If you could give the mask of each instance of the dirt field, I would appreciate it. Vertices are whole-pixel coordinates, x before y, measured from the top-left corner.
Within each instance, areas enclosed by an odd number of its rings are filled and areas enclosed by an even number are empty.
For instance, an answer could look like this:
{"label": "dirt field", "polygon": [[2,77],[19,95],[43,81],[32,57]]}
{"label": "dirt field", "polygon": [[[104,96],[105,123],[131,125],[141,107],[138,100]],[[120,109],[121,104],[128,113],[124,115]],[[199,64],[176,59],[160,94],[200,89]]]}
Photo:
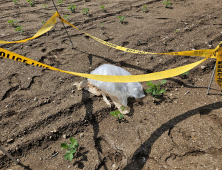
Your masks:
{"label": "dirt field", "polygon": [[[182,79],[180,76],[169,78],[164,86],[166,92],[162,99],[157,99],[148,94],[139,102],[133,99],[127,100],[132,111],[120,122],[109,113],[115,111],[116,107],[109,108],[101,97],[94,96],[86,90],[78,91],[73,84],[83,80],[83,78],[59,72],[48,70],[3,58],[0,59],[0,145],[21,162],[17,165],[0,151],[0,169],[10,169],[17,170],[24,169],[41,170],[64,169],[107,170],[120,170],[177,169],[222,170],[222,104],[221,97],[222,93],[220,87],[213,81],[209,95],[206,95],[207,89],[215,63],[215,59],[210,59],[190,71],[188,77]],[[199,49],[214,49],[222,39],[222,27],[221,0],[169,0],[173,4],[167,9],[161,0],[92,0],[88,3],[83,0],[65,0],[60,6],[56,3],[59,12],[62,16],[69,15],[67,20],[74,25],[93,36],[118,45],[139,50],[154,52],[172,52]],[[60,19],[57,23],[52,30],[38,38],[25,43],[15,44],[0,44],[0,47],[60,69],[77,72],[88,73],[103,64],[112,64],[123,68],[135,75],[151,73],[165,70],[188,64],[203,59],[198,57],[177,56],[139,55],[117,50],[96,42],[77,30],[66,25],[67,30],[73,42],[74,48],[73,50]],[[55,10],[51,0],[36,0],[33,8],[24,0],[20,0],[17,5],[10,0],[0,1],[0,40],[13,41],[28,38],[34,35],[53,14]],[[72,161],[64,160],[65,151],[60,148],[61,143],[68,142],[70,136],[77,138],[79,145],[79,150]],[[18,26],[23,26],[24,33],[19,33],[7,22],[11,20],[18,20]],[[76,5],[76,12],[72,13],[68,8],[71,3]],[[88,7],[90,16],[83,15],[81,11]],[[123,23],[118,22],[118,15],[126,17]],[[147,89],[146,82],[141,82],[143,88]],[[100,8],[101,4],[105,6],[105,13]],[[149,8],[146,12],[142,10],[145,5]],[[47,10],[41,5],[47,4]]]}

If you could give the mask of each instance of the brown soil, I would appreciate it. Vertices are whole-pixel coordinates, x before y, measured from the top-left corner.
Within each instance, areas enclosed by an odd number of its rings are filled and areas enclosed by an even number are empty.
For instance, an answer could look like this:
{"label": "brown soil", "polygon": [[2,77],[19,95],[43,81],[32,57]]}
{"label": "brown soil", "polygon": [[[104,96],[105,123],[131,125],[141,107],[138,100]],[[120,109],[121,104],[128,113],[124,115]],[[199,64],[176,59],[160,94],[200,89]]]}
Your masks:
{"label": "brown soil", "polygon": [[[8,169],[19,170],[24,168],[33,170],[56,169],[114,170],[119,169],[129,170],[150,169],[205,169],[210,170],[221,169],[222,165],[222,115],[221,88],[213,81],[209,95],[205,95],[215,63],[215,59],[210,59],[201,65],[192,70],[187,78],[175,77],[169,78],[164,86],[167,91],[161,99],[155,99],[149,94],[139,102],[129,98],[129,105],[132,111],[124,120],[120,121],[110,115],[110,111],[117,110],[107,106],[101,97],[94,96],[86,91],[78,91],[73,83],[84,78],[32,66],[6,59],[0,58],[0,145],[21,162],[17,165],[0,151],[0,169]],[[86,2],[82,0],[65,0],[63,4],[57,8],[62,16],[69,15],[68,21],[87,33],[104,40],[122,46],[139,50],[155,52],[187,51],[185,50],[215,48],[222,39],[221,0],[170,0],[173,4],[170,8],[166,8],[162,0],[127,0],[123,1],[115,0],[101,0]],[[0,47],[55,67],[70,71],[88,73],[103,64],[107,63],[120,66],[135,75],[155,72],[173,68],[200,60],[198,57],[141,55],[126,53],[103,45],[91,39],[80,32],[66,25],[74,45],[75,49],[71,48],[70,43],[62,24],[59,20],[52,30],[38,38],[21,44],[1,44]],[[32,36],[43,26],[42,21],[47,21],[55,10],[50,0],[36,0],[33,8],[24,0],[20,0],[16,6],[11,0],[6,0],[0,4],[1,14],[0,26],[1,30],[0,39],[8,41],[21,40]],[[64,160],[65,150],[61,149],[60,144],[67,141],[73,135],[79,142],[79,150],[72,162]],[[24,31],[21,35],[7,22],[12,19],[19,21],[18,26],[22,25]],[[71,13],[67,6],[74,3],[77,7],[75,13]],[[118,23],[117,15],[122,15],[126,17],[124,23]],[[89,8],[90,16],[86,16],[81,13],[83,8]],[[148,11],[144,13],[142,9],[144,5],[148,5]],[[100,10],[101,5],[105,5],[106,13]],[[44,9],[43,4],[47,4],[48,9]],[[144,89],[146,89],[146,83],[142,82]],[[99,23],[104,23],[103,29]]]}

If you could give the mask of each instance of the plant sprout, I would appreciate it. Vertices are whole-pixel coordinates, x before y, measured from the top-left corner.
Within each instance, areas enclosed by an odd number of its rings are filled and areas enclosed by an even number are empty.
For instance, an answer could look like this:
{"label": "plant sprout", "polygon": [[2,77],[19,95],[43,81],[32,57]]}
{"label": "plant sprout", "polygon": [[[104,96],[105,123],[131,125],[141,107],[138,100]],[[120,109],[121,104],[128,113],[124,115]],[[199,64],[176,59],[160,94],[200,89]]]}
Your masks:
{"label": "plant sprout", "polygon": [[180,30],[181,29],[176,29],[175,31],[177,34]]}
{"label": "plant sprout", "polygon": [[72,161],[73,157],[73,154],[75,154],[77,150],[79,145],[77,140],[75,138],[71,137],[70,140],[71,144],[68,145],[66,142],[61,144],[61,146],[63,149],[67,149],[69,151],[66,151],[66,153],[64,157],[65,160],[69,159],[67,160]]}
{"label": "plant sprout", "polygon": [[64,15],[64,18],[67,19],[69,15]]}
{"label": "plant sprout", "polygon": [[61,0],[59,1],[55,2],[60,5],[63,3],[63,0]]}
{"label": "plant sprout", "polygon": [[24,32],[23,31],[23,28],[22,30],[23,26],[18,26],[20,27],[16,27],[15,30],[16,31],[20,33]]}
{"label": "plant sprout", "polygon": [[160,98],[160,94],[161,96],[166,90],[165,89],[161,89],[161,87],[159,87],[167,82],[167,80],[162,80],[160,83],[156,84],[154,84],[150,81],[147,82],[147,86],[150,86],[150,88],[146,89],[145,92],[147,93],[151,93],[151,95],[157,98]]}
{"label": "plant sprout", "polygon": [[[118,118],[120,120],[124,118],[124,115],[122,113],[121,114],[119,110],[115,111],[110,112],[110,114],[116,118]],[[121,106],[121,109],[124,110],[125,109],[124,106]]]}
{"label": "plant sprout", "polygon": [[45,4],[43,5],[42,6],[46,9],[47,9],[47,5]]}
{"label": "plant sprout", "polygon": [[14,4],[17,4],[19,1],[20,0],[13,0]]}
{"label": "plant sprout", "polygon": [[100,6],[102,12],[103,11],[104,13],[105,9],[105,6]]}
{"label": "plant sprout", "polygon": [[148,9],[147,5],[144,5],[142,10],[145,12],[149,11],[148,10]]}
{"label": "plant sprout", "polygon": [[118,18],[120,23],[124,23],[123,22],[125,18],[125,16],[117,16],[117,18]]}
{"label": "plant sprout", "polygon": [[73,12],[74,14],[76,7],[77,6],[73,4],[72,6],[71,3],[67,9],[70,9],[72,13]]}
{"label": "plant sprout", "polygon": [[101,26],[101,29],[105,28],[104,27],[104,23],[100,23],[97,25]]}
{"label": "plant sprout", "polygon": [[27,0],[27,1],[31,7],[33,7],[35,3],[35,2],[31,0]]}
{"label": "plant sprout", "polygon": [[165,0],[163,3],[165,4],[165,8],[170,8],[168,7],[172,5],[172,3],[171,3],[167,0]]}
{"label": "plant sprout", "polygon": [[9,20],[8,23],[9,23],[14,27],[18,26],[17,25],[17,21],[15,20]]}
{"label": "plant sprout", "polygon": [[82,13],[86,15],[87,16],[89,16],[88,12],[90,11],[88,10],[90,9],[86,8],[82,10]]}

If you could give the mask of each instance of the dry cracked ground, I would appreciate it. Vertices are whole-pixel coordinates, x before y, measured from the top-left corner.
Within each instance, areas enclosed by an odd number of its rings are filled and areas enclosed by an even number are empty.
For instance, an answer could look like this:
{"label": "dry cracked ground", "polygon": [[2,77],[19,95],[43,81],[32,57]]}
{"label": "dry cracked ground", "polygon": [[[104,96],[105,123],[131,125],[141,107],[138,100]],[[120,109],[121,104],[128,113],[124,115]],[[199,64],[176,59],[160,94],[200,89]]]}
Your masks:
{"label": "dry cracked ground", "polygon": [[[114,105],[110,108],[106,105],[101,96],[94,96],[87,91],[78,91],[73,84],[77,81],[82,81],[84,78],[36,67],[0,57],[0,145],[19,161],[20,165],[16,164],[0,151],[0,169],[11,169],[15,170],[26,169],[38,170],[49,169],[121,170],[178,169],[222,170],[222,164],[222,104],[221,97],[222,93],[220,87],[213,81],[209,95],[206,95],[207,89],[215,63],[215,59],[210,59],[190,71],[187,77],[178,76],[167,79],[167,83],[162,87],[167,90],[162,98],[157,99],[148,94],[140,102],[129,98],[128,103],[132,111],[120,121],[110,115],[110,111],[116,111]],[[61,16],[69,15],[67,20],[84,32],[108,42],[129,48],[152,52],[171,52],[201,49],[214,49],[222,39],[222,27],[221,0],[170,0],[171,6],[166,9],[163,0],[91,0],[87,2],[80,0],[67,0],[60,4],[55,0],[56,5]],[[93,40],[79,31],[67,25],[66,27],[74,46],[73,50],[62,23],[58,20],[54,28],[40,37],[25,43],[11,44],[1,44],[0,47],[57,68],[76,72],[89,73],[102,64],[112,64],[123,68],[135,75],[152,73],[178,67],[200,60],[198,57],[178,56],[145,55],[128,53],[111,48]],[[32,8],[27,1],[21,0],[16,4],[11,0],[0,1],[0,40],[13,41],[29,38],[34,35],[53,14],[55,9],[51,0],[36,0]],[[79,149],[72,161],[64,160],[65,151],[60,148],[61,143],[68,142],[70,137],[75,137],[79,143]],[[17,26],[23,26],[23,33],[16,32],[14,27],[8,23],[9,19],[18,21]],[[76,4],[76,12],[72,13],[67,7],[71,4]],[[89,16],[83,15],[82,11],[85,7],[89,9]],[[117,16],[125,16],[124,23],[119,23]],[[143,88],[147,89],[146,82],[141,82]],[[101,5],[105,6],[105,11],[101,11]],[[143,10],[145,5],[147,9]]]}

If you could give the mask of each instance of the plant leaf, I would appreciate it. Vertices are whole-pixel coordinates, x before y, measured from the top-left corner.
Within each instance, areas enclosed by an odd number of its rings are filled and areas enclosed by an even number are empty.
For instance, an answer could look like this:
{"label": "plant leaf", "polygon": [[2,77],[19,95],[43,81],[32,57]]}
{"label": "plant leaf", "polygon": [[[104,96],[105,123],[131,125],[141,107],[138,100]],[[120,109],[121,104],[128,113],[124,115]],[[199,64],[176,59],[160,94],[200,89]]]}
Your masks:
{"label": "plant leaf", "polygon": [[75,140],[73,137],[70,137],[70,141],[72,144]]}
{"label": "plant leaf", "polygon": [[71,155],[72,154],[76,153],[76,148],[74,148],[70,150]]}
{"label": "plant leaf", "polygon": [[168,80],[163,80],[159,83],[162,85],[166,83],[167,81]]}
{"label": "plant leaf", "polygon": [[144,91],[147,93],[152,93],[153,89],[151,88],[149,88]]}
{"label": "plant leaf", "polygon": [[65,154],[65,158],[64,156],[65,160],[69,159],[69,161],[72,161],[73,157],[73,154],[70,153],[68,154],[69,153]]}
{"label": "plant leaf", "polygon": [[120,114],[120,111],[118,109],[116,112],[116,115]]}
{"label": "plant leaf", "polygon": [[61,146],[63,149],[67,149],[68,148],[68,144],[66,143],[62,143]]}
{"label": "plant leaf", "polygon": [[125,109],[124,106],[119,107],[123,110]]}
{"label": "plant leaf", "polygon": [[156,86],[150,81],[147,81],[147,86],[149,86],[153,88]]}
{"label": "plant leaf", "polygon": [[124,115],[122,114],[120,114],[119,119],[123,119],[124,117]]}
{"label": "plant leaf", "polygon": [[165,89],[161,89],[159,93],[160,94],[164,93],[166,90]]}
{"label": "plant leaf", "polygon": [[73,143],[75,149],[76,148],[79,146],[79,145],[77,140],[75,139]]}
{"label": "plant leaf", "polygon": [[112,111],[109,113],[113,116],[116,114],[114,113],[116,112]]}
{"label": "plant leaf", "polygon": [[67,151],[64,153],[69,154],[70,154],[70,151]]}

